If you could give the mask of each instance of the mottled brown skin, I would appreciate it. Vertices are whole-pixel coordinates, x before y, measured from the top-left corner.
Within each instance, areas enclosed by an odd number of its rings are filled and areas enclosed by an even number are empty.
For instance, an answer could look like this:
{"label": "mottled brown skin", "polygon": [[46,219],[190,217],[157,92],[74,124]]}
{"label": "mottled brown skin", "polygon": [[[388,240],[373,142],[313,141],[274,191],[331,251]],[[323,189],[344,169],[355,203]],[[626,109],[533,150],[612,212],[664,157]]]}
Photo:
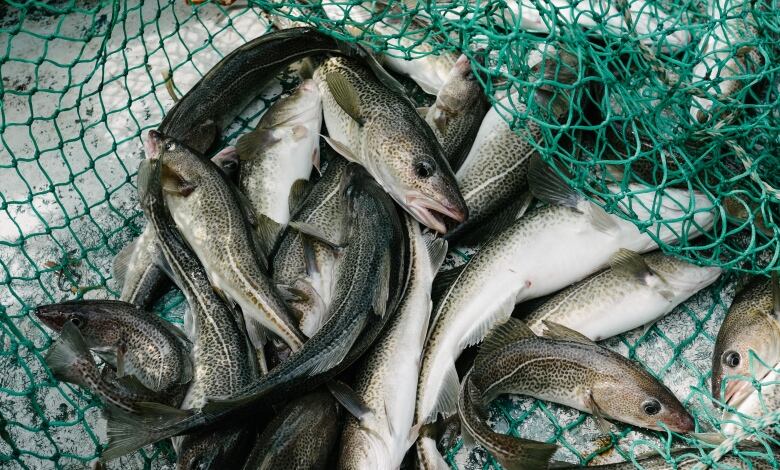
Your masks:
{"label": "mottled brown skin", "polygon": [[[398,94],[380,82],[370,68],[355,60],[342,57],[334,57],[321,62],[313,77],[318,83],[322,94],[326,125],[331,137],[347,146],[358,163],[365,167],[369,172],[396,201],[422,223],[432,227],[431,222],[415,212],[410,196],[427,198],[440,204],[459,219],[465,219],[468,215],[466,204],[459,190],[455,177],[433,132],[420,116],[410,100]],[[361,123],[357,122],[342,109],[331,93],[327,80],[331,74],[340,75],[350,84],[356,96]]]}
{"label": "mottled brown skin", "polygon": [[209,469],[218,470],[239,469],[246,460],[256,434],[255,430],[251,427],[243,429],[239,425],[222,429],[216,432],[201,433],[186,437],[181,451],[177,457],[176,470],[205,470]]}
{"label": "mottled brown skin", "polygon": [[340,406],[327,390],[319,390],[294,400],[287,404],[267,426],[256,442],[243,467],[244,470],[279,469],[328,469],[329,456],[337,441],[340,428]]}
{"label": "mottled brown skin", "polygon": [[[723,377],[736,375],[751,376],[750,350],[771,368],[780,361],[780,325],[773,315],[773,304],[770,279],[757,278],[736,296],[719,330],[713,354],[712,371],[712,396],[720,399]],[[727,382],[725,400],[734,405],[753,390],[749,383],[735,378]],[[760,380],[769,370],[753,358],[756,379]],[[730,365],[736,356],[739,364]]]}
{"label": "mottled brown skin", "polygon": [[[683,454],[691,455],[676,463],[669,462],[662,456],[637,457],[637,462],[644,470],[692,470],[703,462],[693,456],[700,456],[700,451],[694,448],[689,449],[674,449],[671,453],[672,458],[678,458]],[[718,460],[716,465],[711,468],[766,470],[775,468],[766,458],[755,456],[739,456],[732,454],[727,454]],[[639,468],[632,461],[618,463],[590,466],[588,468],[608,470],[633,470]],[[766,455],[767,450],[763,446],[741,447],[740,452],[755,452]],[[773,449],[775,455],[780,449]],[[572,467],[559,467],[561,468],[576,468]]]}
{"label": "mottled brown skin", "polygon": [[89,348],[102,353],[116,364],[117,350],[124,351],[125,367],[133,369],[133,374],[145,387],[155,391],[164,391],[186,382],[191,378],[191,367],[188,350],[181,338],[172,332],[172,326],[158,316],[126,302],[110,300],[81,300],[38,307],[35,313],[38,318],[55,331],[60,332],[66,321],[70,320],[79,329]]}
{"label": "mottled brown skin", "polygon": [[213,285],[239,304],[245,316],[259,321],[270,331],[283,339],[294,349],[300,348],[304,338],[287,310],[286,306],[264,270],[262,261],[258,257],[251,218],[239,195],[238,190],[212,162],[201,159],[190,149],[172,139],[165,137],[159,147],[158,157],[162,162],[162,183],[165,190],[165,201],[182,235],[203,264]]}
{"label": "mottled brown skin", "polygon": [[481,400],[480,392],[471,380],[470,372],[463,378],[458,405],[458,415],[461,421],[462,431],[465,439],[472,439],[484,447],[508,470],[525,470],[546,468],[549,460],[557,449],[557,445],[538,442],[498,433],[492,430],[486,422],[488,418],[488,412]]}
{"label": "mottled brown skin", "polygon": [[[503,393],[515,393],[563,404],[592,414],[600,413],[603,417],[650,429],[661,430],[658,421],[678,432],[691,432],[694,426],[693,419],[670,390],[656,380],[646,371],[633,362],[594,343],[584,343],[535,337],[528,337],[513,342],[497,350],[475,365],[472,376],[475,385],[481,392],[482,404],[485,405]],[[649,400],[656,400],[661,407],[658,413],[649,416],[643,409],[643,404]]]}
{"label": "mottled brown skin", "polygon": [[[147,178],[148,187],[143,189],[141,201],[145,214],[156,231],[161,249],[189,305],[194,327],[194,353],[195,375],[181,408],[187,409],[203,407],[208,397],[232,397],[259,379],[259,371],[254,349],[249,342],[242,320],[214,291],[203,266],[177,230],[165,205],[160,178],[163,160],[156,160],[141,170]],[[187,468],[188,463],[199,458],[231,460],[239,450],[234,448],[235,441],[240,441],[245,430],[239,428],[220,431],[216,440],[213,433],[206,431],[185,436],[180,446],[183,459],[179,459],[179,468]],[[162,136],[151,135],[150,138],[163,140]],[[200,454],[199,449],[208,454]]]}
{"label": "mottled brown skin", "polygon": [[219,133],[248,105],[270,80],[292,63],[308,56],[325,53],[355,52],[354,47],[317,31],[313,28],[307,27],[274,32],[259,37],[237,48],[218,63],[168,112],[159,127],[160,132],[188,145],[200,154],[206,154],[214,145],[219,138]]}

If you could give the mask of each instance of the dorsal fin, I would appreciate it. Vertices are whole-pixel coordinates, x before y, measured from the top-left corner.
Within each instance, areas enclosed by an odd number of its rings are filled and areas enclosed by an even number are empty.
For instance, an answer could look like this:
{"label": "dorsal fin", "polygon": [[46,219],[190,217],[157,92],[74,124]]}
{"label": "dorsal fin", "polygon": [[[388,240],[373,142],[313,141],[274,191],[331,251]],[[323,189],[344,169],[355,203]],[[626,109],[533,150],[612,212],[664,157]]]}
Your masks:
{"label": "dorsal fin", "polygon": [[546,320],[542,320],[546,329],[542,337],[559,340],[575,342],[586,344],[595,344],[592,340],[580,333],[557,323]]}
{"label": "dorsal fin", "polygon": [[568,185],[550,166],[546,164],[538,154],[531,157],[529,164],[528,177],[529,188],[535,197],[550,204],[559,205],[576,209],[582,200],[582,196]]}
{"label": "dorsal fin", "polygon": [[653,274],[653,272],[639,253],[623,248],[621,248],[611,256],[609,263],[612,270],[642,280],[649,274]]}
{"label": "dorsal fin", "polygon": [[[446,256],[448,248],[448,243],[445,239],[438,237],[435,232],[428,232],[423,235],[425,245],[428,252],[432,270],[436,274],[441,266]],[[416,221],[412,223],[417,223]]]}
{"label": "dorsal fin", "polygon": [[446,271],[439,272],[434,279],[431,290],[431,298],[434,305],[436,305],[449,288],[457,279],[468,264],[465,264]]}
{"label": "dorsal fin", "polygon": [[536,336],[530,328],[522,321],[511,317],[507,322],[494,328],[486,337],[475,359],[475,367],[481,364],[493,353],[499,349],[511,343],[522,339],[535,337]]}
{"label": "dorsal fin", "polygon": [[138,238],[136,238],[120,250],[114,258],[112,266],[112,274],[120,286],[124,285],[126,274],[129,268],[129,265],[135,251],[138,246]]}
{"label": "dorsal fin", "polygon": [[309,185],[307,180],[303,179],[298,179],[291,185],[288,201],[289,213],[294,214],[305,199],[309,192]]}

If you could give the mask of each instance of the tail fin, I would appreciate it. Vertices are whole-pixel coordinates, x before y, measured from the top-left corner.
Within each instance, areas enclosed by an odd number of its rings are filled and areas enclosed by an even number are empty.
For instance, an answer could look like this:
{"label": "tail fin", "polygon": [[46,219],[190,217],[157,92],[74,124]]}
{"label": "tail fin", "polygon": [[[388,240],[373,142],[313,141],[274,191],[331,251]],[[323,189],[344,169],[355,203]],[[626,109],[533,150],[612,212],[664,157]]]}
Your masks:
{"label": "tail fin", "polygon": [[87,386],[83,374],[83,368],[93,368],[97,376],[97,366],[80,331],[72,322],[68,321],[64,325],[60,336],[51,347],[45,359],[46,363],[56,378],[60,380],[82,386]]}
{"label": "tail fin", "polygon": [[107,429],[108,443],[101,456],[101,461],[108,461],[136,451],[147,445],[152,444],[167,437],[171,437],[174,433],[161,435],[160,429],[170,429],[172,424],[185,420],[192,415],[192,410],[182,410],[158,403],[148,402],[136,403],[138,414],[131,414],[110,406],[107,412]]}

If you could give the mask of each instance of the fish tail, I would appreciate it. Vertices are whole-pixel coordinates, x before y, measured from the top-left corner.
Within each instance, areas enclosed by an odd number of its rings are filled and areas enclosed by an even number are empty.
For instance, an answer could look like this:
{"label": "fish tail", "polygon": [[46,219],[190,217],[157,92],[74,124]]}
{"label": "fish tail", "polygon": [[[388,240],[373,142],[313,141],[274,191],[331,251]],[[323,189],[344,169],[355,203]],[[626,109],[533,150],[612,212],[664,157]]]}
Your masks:
{"label": "fish tail", "polygon": [[182,410],[158,403],[148,402],[140,402],[135,404],[138,414],[131,414],[114,407],[110,407],[107,413],[107,429],[108,443],[101,456],[101,461],[108,461],[131,453],[145,446],[178,434],[176,425],[183,422],[192,415],[192,410]]}

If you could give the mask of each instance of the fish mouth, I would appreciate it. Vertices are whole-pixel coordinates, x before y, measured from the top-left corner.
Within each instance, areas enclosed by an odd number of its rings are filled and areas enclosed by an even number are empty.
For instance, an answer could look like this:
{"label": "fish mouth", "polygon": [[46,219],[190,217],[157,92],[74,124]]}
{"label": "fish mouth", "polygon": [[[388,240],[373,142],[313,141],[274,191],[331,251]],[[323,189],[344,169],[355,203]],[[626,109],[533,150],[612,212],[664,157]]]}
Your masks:
{"label": "fish mouth", "polygon": [[685,414],[677,417],[674,423],[668,424],[667,425],[672,432],[683,433],[689,433],[695,430],[695,422],[693,418],[690,414]]}
{"label": "fish mouth", "polygon": [[144,143],[145,154],[147,159],[156,159],[159,155],[163,137],[161,133],[155,130],[150,130],[147,135],[147,139]]}
{"label": "fish mouth", "polygon": [[[733,407],[738,407],[749,395],[755,391],[755,389],[750,382],[744,380],[740,380],[733,380],[726,384],[724,401],[727,405]],[[767,375],[765,374],[761,378],[757,378],[760,382]]]}
{"label": "fish mouth", "polygon": [[427,227],[442,234],[448,233],[448,225],[452,227],[459,225],[466,220],[467,215],[467,211],[449,204],[442,203],[422,194],[416,193],[405,196],[405,206],[416,219]]}

